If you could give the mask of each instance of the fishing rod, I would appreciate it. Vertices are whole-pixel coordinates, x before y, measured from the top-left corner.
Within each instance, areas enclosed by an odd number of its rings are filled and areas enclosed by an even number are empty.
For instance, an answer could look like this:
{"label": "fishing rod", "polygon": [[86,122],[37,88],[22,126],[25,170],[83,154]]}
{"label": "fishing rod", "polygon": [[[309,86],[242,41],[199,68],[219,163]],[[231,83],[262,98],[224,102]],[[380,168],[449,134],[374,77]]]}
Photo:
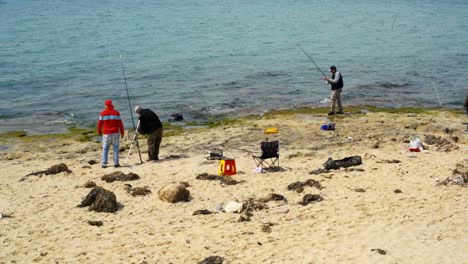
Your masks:
{"label": "fishing rod", "polygon": [[[138,150],[140,161],[141,164],[143,164],[142,158],[137,135],[137,127],[135,127],[134,117],[133,116],[133,112],[130,100],[126,77],[124,67],[122,58],[122,54],[120,52],[120,59],[123,76],[125,85],[128,102],[130,112],[132,121],[133,128],[135,132],[133,139],[135,143]],[[129,152],[128,156],[130,154],[130,150]]]}
{"label": "fishing rod", "polygon": [[325,74],[320,68],[314,61],[310,55],[300,46],[298,46],[302,51],[309,59],[316,67],[321,73],[326,79],[328,77]]}

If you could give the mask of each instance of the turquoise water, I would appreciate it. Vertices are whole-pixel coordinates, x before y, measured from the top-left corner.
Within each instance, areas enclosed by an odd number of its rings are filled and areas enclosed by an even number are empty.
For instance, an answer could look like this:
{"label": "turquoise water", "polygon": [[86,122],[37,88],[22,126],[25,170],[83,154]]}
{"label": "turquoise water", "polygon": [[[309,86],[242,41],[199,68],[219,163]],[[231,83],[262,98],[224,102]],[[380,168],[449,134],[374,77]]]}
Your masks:
{"label": "turquoise water", "polygon": [[151,1],[147,0],[93,1],[89,0],[72,1],[60,0],[0,0],[0,131],[24,129],[34,133],[53,132],[65,125],[94,126],[105,99],[113,99],[116,107],[124,117],[126,126],[131,124],[130,116],[121,66],[123,61],[132,104],[152,108],[165,120],[174,112],[182,113],[186,119],[200,121],[219,115],[235,116],[253,113],[257,114],[269,109],[327,105],[328,88],[321,80],[321,74],[302,52],[298,46],[306,50],[324,72],[333,64],[344,74],[345,86],[343,94],[345,104],[371,104],[387,107],[416,106],[438,106],[462,108],[464,91],[468,86],[468,0],[435,1],[431,0],[392,0],[388,1],[366,0],[318,1],[240,0],[236,1],[212,0]]}

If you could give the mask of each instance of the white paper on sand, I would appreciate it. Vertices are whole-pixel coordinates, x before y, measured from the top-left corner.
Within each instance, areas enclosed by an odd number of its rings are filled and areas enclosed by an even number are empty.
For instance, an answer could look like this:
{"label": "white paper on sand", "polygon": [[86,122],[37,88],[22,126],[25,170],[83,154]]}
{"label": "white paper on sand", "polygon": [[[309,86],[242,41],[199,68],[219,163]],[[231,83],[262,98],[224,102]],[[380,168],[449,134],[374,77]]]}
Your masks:
{"label": "white paper on sand", "polygon": [[227,212],[231,212],[240,213],[242,209],[243,205],[243,204],[239,202],[235,202],[231,201],[232,202],[228,202],[224,208],[224,211]]}

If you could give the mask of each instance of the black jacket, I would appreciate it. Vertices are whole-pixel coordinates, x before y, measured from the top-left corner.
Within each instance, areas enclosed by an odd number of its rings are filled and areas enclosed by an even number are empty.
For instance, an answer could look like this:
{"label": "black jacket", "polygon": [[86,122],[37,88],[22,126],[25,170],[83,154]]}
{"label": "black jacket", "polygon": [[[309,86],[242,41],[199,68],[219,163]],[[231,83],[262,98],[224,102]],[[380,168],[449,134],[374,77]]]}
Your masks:
{"label": "black jacket", "polygon": [[[337,83],[334,83],[330,82],[331,86],[331,90],[336,90],[342,88],[343,88],[344,84],[343,86],[343,77],[340,71],[340,78]],[[332,79],[335,79],[335,73],[332,74]]]}
{"label": "black jacket", "polygon": [[148,109],[142,109],[139,117],[140,123],[138,130],[139,133],[144,134],[149,134],[153,133],[156,129],[161,128],[162,128],[162,124],[159,118],[158,117],[152,110]]}

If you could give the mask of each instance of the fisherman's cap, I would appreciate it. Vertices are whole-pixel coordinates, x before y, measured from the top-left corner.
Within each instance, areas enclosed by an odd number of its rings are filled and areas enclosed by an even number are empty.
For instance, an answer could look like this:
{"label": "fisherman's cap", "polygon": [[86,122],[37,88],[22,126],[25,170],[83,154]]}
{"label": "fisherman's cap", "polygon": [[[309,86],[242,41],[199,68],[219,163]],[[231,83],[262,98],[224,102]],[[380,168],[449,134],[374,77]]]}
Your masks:
{"label": "fisherman's cap", "polygon": [[140,107],[139,105],[135,107],[135,112],[138,113],[140,112],[142,108],[141,109],[141,105]]}
{"label": "fisherman's cap", "polygon": [[332,65],[332,66],[329,67],[330,70],[336,70],[336,67]]}
{"label": "fisherman's cap", "polygon": [[113,107],[112,100],[109,99],[105,101],[104,104],[106,107],[111,107],[109,106]]}

